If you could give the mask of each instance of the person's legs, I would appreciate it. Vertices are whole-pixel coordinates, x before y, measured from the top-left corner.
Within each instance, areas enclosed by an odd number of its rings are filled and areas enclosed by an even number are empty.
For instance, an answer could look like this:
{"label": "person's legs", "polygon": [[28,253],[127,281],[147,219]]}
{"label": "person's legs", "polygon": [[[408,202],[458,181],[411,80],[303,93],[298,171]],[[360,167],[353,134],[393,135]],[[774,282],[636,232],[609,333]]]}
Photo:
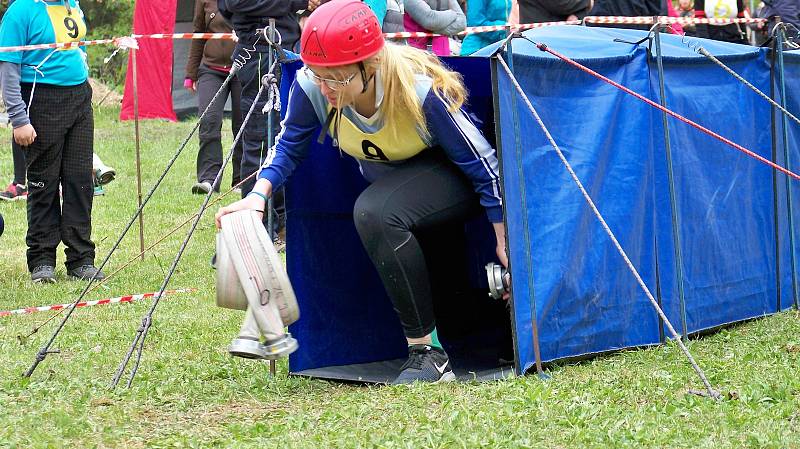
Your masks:
{"label": "person's legs", "polygon": [[[227,96],[228,87],[219,96],[203,117],[199,129],[199,137],[200,145],[197,158],[197,182],[213,182],[222,164],[223,155],[221,140],[221,131],[225,100]],[[199,71],[197,87],[198,103],[198,110],[201,115],[210,104],[215,94],[220,88],[226,77],[223,73],[201,65]],[[219,186],[213,186],[218,190]]]}
{"label": "person's legs", "polygon": [[373,183],[357,199],[354,209],[355,225],[364,246],[376,268],[399,317],[406,337],[411,340],[428,336],[435,328],[432,293],[424,254],[415,235],[417,231],[457,220],[462,220],[477,210],[479,203],[477,195],[464,175],[441,154],[434,154],[440,149],[433,149]]}
{"label": "person's legs", "polygon": [[[55,267],[56,257],[56,249],[61,239],[61,205],[59,199],[59,190],[64,142],[68,127],[73,119],[65,120],[64,108],[67,98],[63,89],[49,88],[42,86],[37,86],[36,94],[29,112],[30,121],[37,133],[35,141],[25,149],[29,192],[27,206],[28,229],[26,237],[27,249],[27,263],[29,271],[33,272],[34,268],[41,266]],[[22,84],[22,96],[24,101],[29,102],[31,85]],[[90,166],[84,175],[90,176]]]}
{"label": "person's legs", "polygon": [[[262,112],[267,100],[267,91],[265,88],[250,118],[244,126],[244,131],[242,137],[242,158],[240,176],[244,179],[259,170],[266,156],[270,145],[267,134],[268,115]],[[238,73],[242,86],[241,109],[244,118],[247,114],[258,92],[262,76],[268,72],[269,66],[267,53],[257,53]],[[273,193],[274,223],[274,232],[278,232],[284,222],[285,209],[283,192],[279,190]],[[280,129],[280,114],[276,111],[269,111],[273,116],[273,127],[272,138],[276,137]],[[242,184],[242,197],[246,196],[252,189],[256,181],[255,176]],[[280,66],[276,66],[276,75],[280,83]],[[264,222],[266,226],[268,217],[265,213]]]}
{"label": "person's legs", "polygon": [[[240,176],[244,179],[259,169],[267,150],[267,116],[262,111],[267,99],[266,88],[258,101],[250,117],[244,125],[244,130],[242,134],[242,154]],[[252,57],[240,70],[238,74],[242,89],[241,100],[242,117],[246,117],[248,112],[256,98],[260,85],[262,75],[268,72],[268,57],[266,53],[255,53]],[[252,190],[256,180],[251,178],[241,186],[243,197]]]}
{"label": "person's legs", "polygon": [[409,346],[409,357],[393,384],[451,381],[455,379],[448,357],[438,340],[433,305],[433,296],[425,257],[415,233],[436,226],[464,219],[479,208],[479,201],[469,182],[453,163],[447,160],[439,149],[432,149],[370,185],[357,199],[354,208],[354,221],[362,242],[376,269],[399,317]]}
{"label": "person's legs", "polygon": [[[273,233],[277,234],[284,228],[286,219],[285,198],[283,187],[282,187],[273,193],[273,202],[274,224]],[[272,110],[270,114],[273,114],[273,119],[272,123],[273,127],[273,133],[272,131],[273,141],[269,145],[274,145],[274,140],[280,132],[280,112]],[[281,65],[276,65],[276,74],[278,85],[280,85],[281,73]],[[264,220],[265,225],[266,225],[268,217],[265,213]],[[264,158],[267,157],[265,153]]]}
{"label": "person's legs", "polygon": [[[230,88],[232,128],[234,138],[238,133],[242,125],[242,115],[241,102],[242,88],[237,75],[237,77],[232,78]],[[232,167],[232,180],[231,187],[236,186],[241,181],[242,143],[241,139],[234,148],[232,160],[230,163]]]}
{"label": "person's legs", "polygon": [[25,200],[27,197],[26,176],[26,171],[25,152],[12,138],[12,153],[14,169],[14,177],[11,182],[4,191],[0,192],[0,200],[7,201]]}
{"label": "person's legs", "polygon": [[25,152],[12,138],[12,153],[14,168],[14,176],[13,183],[17,185],[26,185],[26,169]]}
{"label": "person's legs", "polygon": [[91,87],[86,83],[75,88],[68,108],[75,119],[65,137],[61,169],[61,180],[63,200],[61,215],[61,239],[65,245],[66,263],[67,270],[71,272],[82,266],[93,266],[95,257],[95,246],[91,239],[91,231],[92,227],[91,216],[93,197],[93,184],[92,165],[94,124],[91,100]]}

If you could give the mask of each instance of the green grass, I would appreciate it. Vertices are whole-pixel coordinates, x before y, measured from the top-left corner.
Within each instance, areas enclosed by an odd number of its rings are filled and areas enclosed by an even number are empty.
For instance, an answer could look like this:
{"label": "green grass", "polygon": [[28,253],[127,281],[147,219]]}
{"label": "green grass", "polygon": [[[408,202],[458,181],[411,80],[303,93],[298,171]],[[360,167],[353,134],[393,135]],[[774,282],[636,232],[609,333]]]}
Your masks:
{"label": "green grass", "polygon": [[[531,376],[490,383],[402,387],[359,387],[286,376],[286,362],[279,364],[279,376],[270,379],[267,364],[230,358],[225,349],[241,323],[241,313],[214,306],[214,276],[207,263],[213,250],[214,224],[206,217],[190,245],[170,287],[197,288],[197,292],[166,297],[157,310],[138,376],[131,388],[108,389],[109,383],[150,302],[78,309],[53,346],[62,352],[48,356],[30,380],[20,377],[55,327],[53,322],[23,343],[16,338],[50,316],[50,312],[0,319],[0,447],[383,447],[387,448],[560,447],[777,448],[800,447],[800,315],[790,312],[740,325],[690,343],[691,350],[715,386],[726,392],[727,399],[718,403],[686,392],[702,386],[675,346],[624,352],[581,363],[552,367],[547,382]],[[94,236],[100,256],[104,256],[137,206],[132,123],[118,123],[115,109],[97,110],[96,150],[120,175],[94,203]],[[72,301],[84,284],[65,280],[62,264],[59,284],[33,287],[28,280],[24,256],[25,203],[0,205],[8,224],[0,242],[0,310]],[[195,212],[202,198],[187,193],[193,181],[195,145],[193,141],[146,210],[146,240],[150,243]],[[157,290],[184,234],[184,230],[111,281],[107,288],[92,293],[91,299]],[[150,187],[192,124],[149,121],[142,123],[144,189]],[[136,227],[111,262],[112,270],[139,252]],[[0,180],[11,177],[10,153],[6,150],[0,158]],[[10,132],[3,128],[0,139],[7,143]]]}

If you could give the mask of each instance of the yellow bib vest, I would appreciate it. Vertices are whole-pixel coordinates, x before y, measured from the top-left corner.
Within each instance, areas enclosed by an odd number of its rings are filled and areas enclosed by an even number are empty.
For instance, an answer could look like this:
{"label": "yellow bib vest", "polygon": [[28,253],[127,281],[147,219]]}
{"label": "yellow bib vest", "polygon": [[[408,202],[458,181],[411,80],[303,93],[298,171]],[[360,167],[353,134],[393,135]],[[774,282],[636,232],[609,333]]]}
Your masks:
{"label": "yellow bib vest", "polygon": [[[339,147],[346,153],[358,159],[384,162],[406,160],[425,150],[428,146],[422,139],[416,126],[408,116],[403,116],[391,124],[384,123],[382,127],[374,133],[368,133],[361,130],[342,113],[339,125],[338,136]],[[330,135],[336,135],[335,123],[331,123],[329,130]],[[397,130],[396,134],[392,133],[393,129]]]}

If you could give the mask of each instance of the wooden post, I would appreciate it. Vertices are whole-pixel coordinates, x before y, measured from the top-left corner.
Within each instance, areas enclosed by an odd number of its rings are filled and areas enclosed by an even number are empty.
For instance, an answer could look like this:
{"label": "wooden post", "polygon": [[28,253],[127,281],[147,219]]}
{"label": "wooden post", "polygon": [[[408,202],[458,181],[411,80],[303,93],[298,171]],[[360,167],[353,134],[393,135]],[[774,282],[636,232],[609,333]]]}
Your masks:
{"label": "wooden post", "polygon": [[[131,53],[133,89],[134,118],[135,136],[136,169],[137,179],[137,185],[138,205],[141,210],[142,204],[142,185],[141,168],[140,145],[139,120],[138,101],[137,62],[137,49],[132,48]],[[144,213],[142,209],[139,215],[139,233],[141,260],[144,261],[144,253],[145,249],[144,238],[144,226],[143,217]]]}

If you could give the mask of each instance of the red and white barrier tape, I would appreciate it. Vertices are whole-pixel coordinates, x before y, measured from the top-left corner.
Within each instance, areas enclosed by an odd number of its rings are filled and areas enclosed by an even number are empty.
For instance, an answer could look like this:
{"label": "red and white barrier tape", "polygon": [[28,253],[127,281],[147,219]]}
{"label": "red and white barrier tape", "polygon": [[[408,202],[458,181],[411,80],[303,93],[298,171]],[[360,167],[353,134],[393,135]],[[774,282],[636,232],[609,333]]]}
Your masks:
{"label": "red and white barrier tape", "polygon": [[[129,303],[145,299],[152,298],[159,296],[158,292],[124,296],[91,301],[86,301],[77,303],[76,308],[119,303]],[[72,303],[60,304],[45,306],[33,307],[29,307],[5,311],[0,311],[0,317],[5,317],[15,315],[29,314],[39,312],[66,309],[72,307]],[[166,290],[163,295],[168,295],[180,293],[190,293],[196,291],[193,287],[186,289]]]}
{"label": "red and white barrier tape", "polygon": [[0,47],[0,53],[5,52],[11,52],[24,51],[48,49],[69,49],[84,46],[107,44],[114,43],[115,39],[103,39],[99,40],[94,40],[59,43],[46,44],[28,45],[22,46]]}
{"label": "red and white barrier tape", "polygon": [[181,33],[165,34],[161,34],[135,34],[131,36],[136,39],[142,38],[163,39],[193,39],[216,40],[234,40],[234,33]]}
{"label": "red and white barrier tape", "polygon": [[[613,16],[592,16],[584,18],[584,21],[577,20],[573,21],[546,22],[529,24],[470,27],[456,35],[463,36],[471,34],[509,30],[525,30],[550,26],[567,25],[579,25],[584,22],[595,24],[654,25],[656,22],[667,25],[676,24],[684,25],[697,24],[726,25],[734,23],[763,23],[765,19],[742,18],[730,19],[703,19],[672,17],[635,17]],[[420,32],[399,32],[397,33],[384,33],[385,38],[419,38],[444,36],[439,34]]]}
{"label": "red and white barrier tape", "polygon": [[603,24],[635,24],[648,25],[655,24],[657,19],[658,23],[669,24],[673,24],[677,23],[681,25],[703,24],[718,25],[761,23],[766,22],[766,19],[760,18],[708,18],[674,17],[661,16],[651,17],[643,16],[637,17],[615,16],[587,16],[583,20],[588,23]]}
{"label": "red and white barrier tape", "polygon": [[[725,19],[705,18],[687,18],[659,16],[655,17],[595,16],[584,17],[583,22],[595,24],[650,25],[657,23],[686,25],[697,24],[722,25],[734,24],[764,23],[766,19],[756,18],[729,18]],[[522,30],[561,25],[580,25],[582,21],[570,21],[548,22],[527,24],[469,27],[456,35],[462,36],[481,33],[509,30]],[[84,46],[116,43],[119,38],[97,40],[7,47],[0,47],[0,53],[22,51],[49,49],[69,49]],[[136,39],[193,39],[216,40],[234,40],[234,33],[160,33],[158,34],[135,34],[129,37]],[[384,33],[385,38],[419,38],[444,36],[439,34],[419,32],[400,32],[398,33]]]}

